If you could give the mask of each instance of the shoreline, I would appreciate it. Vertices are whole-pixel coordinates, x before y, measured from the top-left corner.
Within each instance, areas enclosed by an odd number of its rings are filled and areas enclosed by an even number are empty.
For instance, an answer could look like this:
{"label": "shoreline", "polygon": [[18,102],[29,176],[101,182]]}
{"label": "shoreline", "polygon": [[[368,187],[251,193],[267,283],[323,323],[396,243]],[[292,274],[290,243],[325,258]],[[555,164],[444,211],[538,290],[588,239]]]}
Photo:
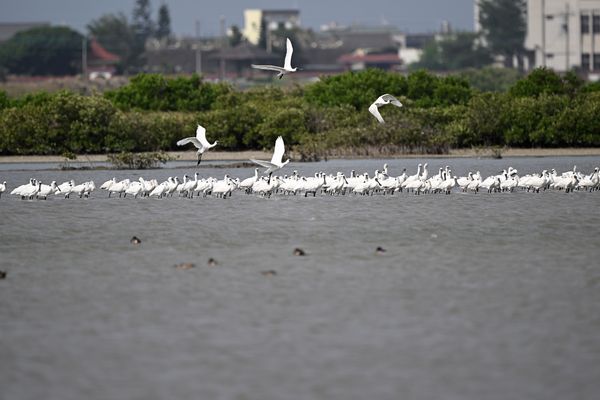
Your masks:
{"label": "shoreline", "polygon": [[[447,154],[381,154],[370,156],[344,155],[328,156],[327,159],[375,159],[396,158],[400,159],[431,158],[492,158],[492,150],[488,149],[453,149]],[[511,148],[500,151],[503,157],[546,157],[569,156],[600,156],[600,148],[553,148],[537,149]],[[23,163],[63,163],[67,162],[76,163],[108,162],[107,154],[96,154],[94,155],[78,155],[75,160],[67,160],[62,156],[30,155],[0,156],[0,163],[10,164]],[[247,161],[251,158],[260,159],[271,159],[272,152],[256,151],[242,151],[228,152],[222,151],[220,152],[208,152],[203,156],[202,161]],[[197,160],[196,152],[192,151],[185,152],[165,152],[176,161],[193,161]]]}

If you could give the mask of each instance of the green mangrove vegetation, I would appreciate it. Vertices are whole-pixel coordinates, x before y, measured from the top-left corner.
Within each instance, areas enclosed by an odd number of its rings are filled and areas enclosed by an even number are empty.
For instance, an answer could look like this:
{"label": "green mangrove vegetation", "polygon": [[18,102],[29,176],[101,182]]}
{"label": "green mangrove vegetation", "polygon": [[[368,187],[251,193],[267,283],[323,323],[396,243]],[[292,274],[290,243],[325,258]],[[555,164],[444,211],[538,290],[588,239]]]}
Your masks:
{"label": "green mangrove vegetation", "polygon": [[[204,82],[199,76],[167,78],[161,75],[145,74],[134,77],[128,85],[106,93],[86,96],[67,91],[52,93],[41,92],[13,99],[0,91],[0,155],[46,155],[168,151],[177,149],[176,140],[194,133],[197,123],[206,126],[210,140],[218,140],[221,150],[270,149],[277,135],[283,136],[287,144],[305,159],[331,155],[381,155],[399,153],[444,153],[453,148],[468,148],[474,146],[547,147],[600,147],[600,85],[584,83],[571,73],[561,76],[548,69],[538,69],[500,90],[493,84],[488,91],[472,85],[464,75],[437,76],[421,70],[405,76],[373,69],[355,73],[351,72],[323,78],[315,83],[285,89],[269,86],[257,87],[242,91],[227,84]],[[380,111],[387,123],[381,125],[367,112],[368,105],[382,93],[391,93],[402,101],[404,108],[382,107]],[[476,80],[491,73],[477,75]]]}

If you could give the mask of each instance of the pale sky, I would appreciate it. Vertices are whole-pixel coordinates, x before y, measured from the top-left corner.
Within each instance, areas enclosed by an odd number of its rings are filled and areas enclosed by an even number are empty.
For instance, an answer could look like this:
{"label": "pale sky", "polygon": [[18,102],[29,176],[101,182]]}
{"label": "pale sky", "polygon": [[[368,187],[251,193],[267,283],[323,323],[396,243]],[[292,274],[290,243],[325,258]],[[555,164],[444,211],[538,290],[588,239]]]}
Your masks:
{"label": "pale sky", "polygon": [[[334,21],[344,25],[354,23],[369,25],[380,25],[386,22],[399,28],[404,31],[413,33],[437,31],[443,20],[448,20],[453,28],[461,30],[473,30],[473,4],[475,0],[339,0],[335,1],[321,0],[217,0],[210,1],[190,0],[163,0],[168,6],[171,14],[172,30],[179,35],[193,35],[195,31],[195,21],[200,20],[201,35],[213,35],[219,33],[219,16],[225,16],[227,26],[234,24],[243,27],[243,9],[248,8],[299,8],[302,26],[317,29],[323,24]],[[22,22],[45,21],[54,24],[64,24],[83,32],[88,22],[104,14],[122,11],[130,18],[135,0],[0,0],[0,22]],[[162,0],[151,0],[154,17]]]}

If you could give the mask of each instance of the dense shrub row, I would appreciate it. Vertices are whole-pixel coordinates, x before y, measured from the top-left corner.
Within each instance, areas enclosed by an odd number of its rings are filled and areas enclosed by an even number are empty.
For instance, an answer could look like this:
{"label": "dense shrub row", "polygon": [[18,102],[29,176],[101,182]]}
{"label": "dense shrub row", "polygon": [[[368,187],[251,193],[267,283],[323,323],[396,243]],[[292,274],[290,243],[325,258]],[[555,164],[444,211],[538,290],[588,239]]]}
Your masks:
{"label": "dense shrub row", "polygon": [[[452,147],[505,145],[514,146],[600,146],[600,86],[593,84],[585,85],[570,74],[563,78],[543,68],[518,81],[505,92],[484,93],[474,90],[462,79],[450,76],[438,77],[419,71],[407,76],[373,70],[328,77],[317,83],[288,90],[266,86],[238,92],[226,85],[205,83],[197,77],[168,79],[158,75],[144,75],[134,78],[131,84],[102,96],[83,96],[69,92],[42,93],[11,100],[0,91],[0,154],[46,154],[128,152],[175,150],[177,139],[194,134],[197,122],[207,127],[209,140],[219,140],[220,148],[226,150],[269,148],[279,134],[306,157],[316,154],[382,154],[398,152],[443,152]],[[399,96],[406,107],[400,109],[390,106],[379,109],[387,123],[381,126],[366,110],[371,101],[386,91]]]}

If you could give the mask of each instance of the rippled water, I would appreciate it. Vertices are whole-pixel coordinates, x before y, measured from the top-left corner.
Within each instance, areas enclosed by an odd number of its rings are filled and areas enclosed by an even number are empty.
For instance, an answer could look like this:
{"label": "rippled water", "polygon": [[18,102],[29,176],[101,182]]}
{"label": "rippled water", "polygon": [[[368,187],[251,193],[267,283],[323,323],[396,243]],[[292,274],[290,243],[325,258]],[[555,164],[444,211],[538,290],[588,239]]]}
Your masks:
{"label": "rippled water", "polygon": [[[109,199],[98,190],[91,199],[21,201],[4,195],[0,200],[0,265],[9,275],[0,285],[0,398],[7,399],[435,399],[594,399],[600,392],[600,261],[600,193],[541,193],[424,195],[259,198],[236,193],[231,199]],[[445,159],[428,160],[433,171],[448,164],[461,176],[469,169],[480,169],[484,176],[511,165],[523,173],[547,168],[591,170],[600,163],[599,158],[508,158],[503,160]],[[0,180],[7,180],[11,188],[33,176],[43,180],[95,180],[97,185],[113,176],[161,178],[195,171],[187,168],[146,171],[16,171],[4,164],[0,169]],[[384,160],[341,160],[324,163],[290,165],[302,173],[375,170]],[[252,169],[200,169],[203,175],[251,176]],[[393,175],[406,166],[412,174],[418,160],[387,160]],[[197,268],[177,271],[172,265],[193,261]],[[307,257],[292,256],[295,246],[305,249]],[[134,234],[143,240],[138,247],[128,243]],[[206,265],[209,257],[219,260],[217,268]],[[262,276],[263,270],[276,270],[277,276]],[[378,245],[388,250],[383,254],[374,254]]]}

